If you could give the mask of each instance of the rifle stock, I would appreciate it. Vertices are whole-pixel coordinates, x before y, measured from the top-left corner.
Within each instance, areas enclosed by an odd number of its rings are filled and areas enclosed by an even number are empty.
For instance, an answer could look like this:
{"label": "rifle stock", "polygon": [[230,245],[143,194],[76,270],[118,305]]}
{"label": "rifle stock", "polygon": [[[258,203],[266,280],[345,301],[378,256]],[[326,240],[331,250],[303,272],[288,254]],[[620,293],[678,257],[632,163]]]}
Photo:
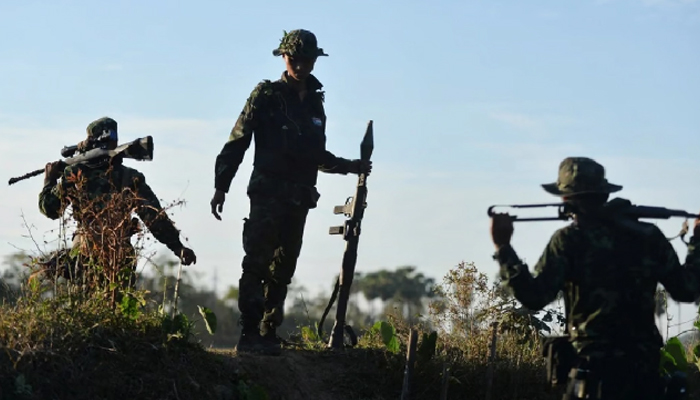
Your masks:
{"label": "rifle stock", "polygon": [[[367,190],[367,176],[364,172],[358,175],[358,182],[356,187],[355,196],[347,199],[345,205],[334,207],[334,214],[345,214],[348,218],[343,225],[329,228],[329,234],[335,234],[342,235],[347,244],[343,255],[341,272],[337,280],[329,303],[324,312],[318,327],[318,335],[322,338],[323,323],[336,297],[338,301],[335,321],[327,347],[334,349],[342,348],[344,343],[344,335],[346,331],[350,336],[352,345],[356,344],[357,340],[354,332],[350,326],[346,324],[346,317],[347,307],[356,266],[358,245],[361,228],[361,224],[366,206]],[[360,146],[361,154],[361,160],[366,161],[370,160],[374,148],[373,139],[373,121],[370,120]]]}
{"label": "rifle stock", "polygon": [[[154,150],[153,139],[150,135],[124,144],[119,146],[112,150],[96,148],[66,159],[61,161],[67,165],[74,165],[86,162],[95,159],[106,157],[112,158],[117,157],[129,158],[139,161],[151,161],[153,158],[153,148]],[[10,185],[23,180],[39,175],[44,172],[44,167],[18,177],[11,178],[8,183]],[[61,153],[68,154],[65,146]]]}

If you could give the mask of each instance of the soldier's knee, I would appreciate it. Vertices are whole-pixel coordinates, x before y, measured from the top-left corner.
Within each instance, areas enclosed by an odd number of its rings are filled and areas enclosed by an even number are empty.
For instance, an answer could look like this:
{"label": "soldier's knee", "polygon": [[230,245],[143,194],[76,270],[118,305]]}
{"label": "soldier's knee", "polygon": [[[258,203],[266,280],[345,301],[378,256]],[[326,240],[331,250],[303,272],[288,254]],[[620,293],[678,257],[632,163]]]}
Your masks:
{"label": "soldier's knee", "polygon": [[282,247],[281,252],[282,257],[288,262],[296,264],[296,260],[299,258],[301,250],[301,242],[297,243],[288,244]]}
{"label": "soldier's knee", "polygon": [[284,256],[279,258],[277,262],[275,262],[271,271],[272,277],[278,284],[283,285],[287,285],[291,284],[294,275],[296,270],[297,262],[297,258],[295,257]]}
{"label": "soldier's knee", "polygon": [[247,254],[243,258],[243,260],[241,264],[244,275],[248,275],[250,279],[254,278],[260,281],[271,279],[272,275],[271,266],[273,262],[273,257],[262,254],[251,255]]}
{"label": "soldier's knee", "polygon": [[243,296],[243,294],[252,291],[258,292],[262,293],[263,283],[262,277],[258,274],[252,271],[244,271],[239,281],[239,296]]}
{"label": "soldier's knee", "polygon": [[240,313],[249,319],[259,321],[262,319],[264,312],[264,305],[262,301],[258,301],[258,299],[252,298],[239,299],[238,305]]}

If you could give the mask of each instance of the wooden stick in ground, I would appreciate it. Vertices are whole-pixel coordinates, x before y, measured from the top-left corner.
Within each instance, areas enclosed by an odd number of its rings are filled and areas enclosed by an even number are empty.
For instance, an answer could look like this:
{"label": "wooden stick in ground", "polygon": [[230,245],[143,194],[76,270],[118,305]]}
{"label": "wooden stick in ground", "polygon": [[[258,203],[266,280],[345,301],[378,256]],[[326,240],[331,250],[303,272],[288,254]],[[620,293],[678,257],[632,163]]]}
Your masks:
{"label": "wooden stick in ground", "polygon": [[179,268],[176,282],[174,290],[174,305],[172,315],[173,319],[177,313],[177,306],[179,294],[179,286],[181,281],[182,265],[182,261],[180,260],[179,264]]}
{"label": "wooden stick in ground", "polygon": [[417,339],[417,330],[411,330],[410,333],[408,350],[407,351],[407,360],[405,370],[401,400],[410,400],[410,381],[413,373],[413,369],[415,360],[416,347]]}
{"label": "wooden stick in ground", "polygon": [[519,400],[518,393],[519,377],[520,365],[522,357],[522,353],[523,353],[521,348],[519,348],[517,352],[516,365],[514,370],[512,387],[513,385],[513,395],[512,399],[515,400]]}
{"label": "wooden stick in ground", "polygon": [[443,363],[442,382],[442,386],[441,391],[440,400],[447,400],[448,389],[449,383],[450,374],[450,370],[447,363]]}
{"label": "wooden stick in ground", "polygon": [[489,363],[487,374],[487,383],[486,400],[491,400],[492,392],[493,381],[495,358],[496,348],[497,332],[498,322],[493,323],[492,339],[490,348]]}

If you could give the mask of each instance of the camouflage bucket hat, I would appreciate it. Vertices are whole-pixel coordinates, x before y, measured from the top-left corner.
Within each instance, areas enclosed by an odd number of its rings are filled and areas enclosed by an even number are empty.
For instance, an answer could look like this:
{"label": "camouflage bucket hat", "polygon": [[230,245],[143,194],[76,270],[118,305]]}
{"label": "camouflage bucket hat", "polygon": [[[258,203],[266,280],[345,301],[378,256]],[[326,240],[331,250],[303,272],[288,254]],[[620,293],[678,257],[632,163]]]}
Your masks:
{"label": "camouflage bucket hat", "polygon": [[88,137],[96,139],[102,135],[106,131],[112,132],[114,140],[117,140],[117,122],[113,119],[108,117],[104,117],[91,122],[87,127],[87,133]]}
{"label": "camouflage bucket hat", "polygon": [[569,196],[577,194],[592,193],[612,193],[621,190],[622,186],[609,183],[605,177],[605,171],[604,167],[592,159],[583,157],[570,157],[565,159],[560,163],[559,170],[558,179],[555,183],[543,184],[542,186],[548,193],[559,196]]}
{"label": "camouflage bucket hat", "polygon": [[284,54],[291,56],[298,56],[311,58],[315,58],[319,56],[328,56],[328,54],[324,53],[323,49],[318,47],[316,35],[307,30],[300,29],[287,32],[285,31],[278,48],[273,50],[273,56],[280,56]]}

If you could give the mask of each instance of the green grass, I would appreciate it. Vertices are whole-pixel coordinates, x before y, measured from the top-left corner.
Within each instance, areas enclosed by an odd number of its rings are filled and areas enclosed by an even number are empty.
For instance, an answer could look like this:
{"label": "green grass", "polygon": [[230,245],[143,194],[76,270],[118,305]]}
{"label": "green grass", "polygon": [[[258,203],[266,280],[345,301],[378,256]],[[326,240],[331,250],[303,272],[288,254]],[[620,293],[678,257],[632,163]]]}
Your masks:
{"label": "green grass", "polygon": [[126,398],[157,399],[216,398],[217,386],[233,386],[237,384],[236,376],[222,373],[223,357],[208,352],[190,339],[191,323],[180,315],[174,319],[160,312],[141,313],[128,308],[113,310],[101,296],[82,297],[63,295],[58,297],[44,296],[36,290],[21,297],[15,305],[0,305],[0,385],[3,399],[122,399]]}
{"label": "green grass", "polygon": [[[16,304],[0,305],[0,387],[3,399],[204,399],[247,399],[251,400],[312,398],[346,400],[377,400],[398,398],[401,392],[409,331],[414,328],[419,334],[417,358],[412,386],[412,400],[435,399],[441,389],[443,368],[450,368],[449,399],[485,399],[491,330],[473,330],[470,335],[442,333],[436,335],[425,325],[409,325],[399,318],[391,318],[365,331],[356,348],[337,352],[328,351],[313,329],[300,329],[300,340],[280,357],[238,356],[229,350],[204,349],[193,335],[193,322],[180,314],[173,319],[152,305],[145,308],[140,300],[145,294],[137,292],[112,310],[109,300],[98,294],[87,296],[62,294],[54,297],[35,287],[25,291]],[[492,399],[521,399],[544,400],[561,398],[555,393],[546,391],[543,359],[536,341],[525,342],[517,335],[503,331],[496,342],[497,356],[493,364],[493,380]],[[693,375],[691,397],[698,394],[697,376]]]}

